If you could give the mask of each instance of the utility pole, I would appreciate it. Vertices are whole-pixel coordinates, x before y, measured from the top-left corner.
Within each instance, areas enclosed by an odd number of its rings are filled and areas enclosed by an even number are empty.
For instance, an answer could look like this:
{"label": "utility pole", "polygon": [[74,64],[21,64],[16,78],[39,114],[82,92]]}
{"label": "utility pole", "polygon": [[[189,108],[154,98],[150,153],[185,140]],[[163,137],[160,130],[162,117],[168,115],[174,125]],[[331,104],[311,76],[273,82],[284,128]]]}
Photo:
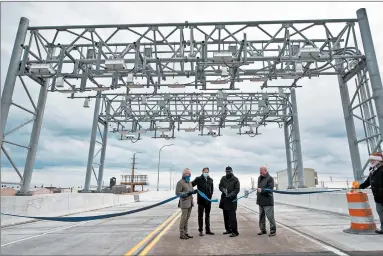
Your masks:
{"label": "utility pole", "polygon": [[131,179],[131,192],[134,192],[135,191],[134,178],[135,165],[137,164],[136,161],[136,154],[141,152],[137,152],[133,154],[132,170]]}

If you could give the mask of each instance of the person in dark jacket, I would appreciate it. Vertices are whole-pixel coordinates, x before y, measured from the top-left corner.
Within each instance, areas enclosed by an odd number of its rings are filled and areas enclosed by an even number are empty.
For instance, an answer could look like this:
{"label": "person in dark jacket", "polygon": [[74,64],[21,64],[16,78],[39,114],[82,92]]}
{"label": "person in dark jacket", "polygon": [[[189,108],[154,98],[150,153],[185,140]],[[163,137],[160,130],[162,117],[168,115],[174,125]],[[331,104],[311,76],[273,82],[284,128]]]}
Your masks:
{"label": "person in dark jacket", "polygon": [[270,232],[269,236],[275,236],[276,232],[276,226],[274,216],[274,203],[273,192],[264,190],[265,188],[270,189],[274,189],[274,180],[272,176],[268,172],[266,167],[262,166],[260,169],[260,175],[258,179],[257,199],[257,203],[259,206],[259,226],[261,231],[257,234],[260,235],[267,234],[266,229],[266,216],[270,223]]}
{"label": "person in dark jacket", "polygon": [[231,234],[230,237],[235,237],[239,235],[237,225],[236,213],[237,207],[237,201],[232,202],[237,199],[237,195],[240,191],[240,183],[237,177],[234,176],[232,168],[229,165],[226,169],[226,175],[221,178],[219,186],[219,190],[222,192],[219,207],[223,210],[224,222],[226,231],[222,234]]}
{"label": "person in dark jacket", "polygon": [[[205,211],[205,228],[206,234],[210,235],[214,235],[210,228],[210,220],[211,202],[205,199],[199,194],[197,194],[198,214],[199,235],[203,237],[203,215]],[[213,183],[213,179],[209,177],[209,169],[210,168],[206,167],[202,169],[202,175],[197,177],[196,177],[194,181],[192,181],[192,187],[197,186],[197,189],[203,193],[210,199],[212,198],[214,188]]]}
{"label": "person in dark jacket", "polygon": [[383,152],[378,152],[373,154],[369,158],[371,167],[370,168],[370,173],[367,179],[361,184],[360,184],[359,188],[364,189],[370,186],[373,194],[376,205],[376,210],[379,216],[381,224],[380,230],[374,231],[379,234],[383,234]]}

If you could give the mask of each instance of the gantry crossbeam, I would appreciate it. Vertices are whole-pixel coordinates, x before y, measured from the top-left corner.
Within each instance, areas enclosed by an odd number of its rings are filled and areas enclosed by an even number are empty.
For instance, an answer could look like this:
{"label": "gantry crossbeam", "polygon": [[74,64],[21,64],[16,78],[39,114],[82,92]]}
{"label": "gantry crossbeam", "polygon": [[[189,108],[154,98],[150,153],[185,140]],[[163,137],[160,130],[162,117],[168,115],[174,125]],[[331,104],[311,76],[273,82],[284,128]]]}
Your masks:
{"label": "gantry crossbeam", "polygon": [[[359,63],[363,63],[364,55],[357,49],[354,26],[357,19],[342,19],[340,20],[325,20],[254,22],[183,23],[165,24],[153,24],[50,27],[29,27],[29,45],[25,47],[20,75],[26,75],[37,81],[43,76],[53,78],[50,90],[73,93],[95,90],[106,90],[124,87],[134,88],[153,87],[156,92],[162,87],[192,86],[196,88],[209,89],[209,84],[222,84],[227,89],[235,89],[235,84],[246,81],[259,82],[280,78],[293,80],[293,85],[303,77],[342,74],[338,66],[346,64],[345,71],[349,72]],[[50,47],[56,54],[51,58],[44,58]],[[44,75],[40,73],[42,63],[48,72]],[[340,30],[330,28],[334,24],[343,28]],[[341,48],[337,46],[345,42]],[[335,60],[342,60],[336,64]]]}

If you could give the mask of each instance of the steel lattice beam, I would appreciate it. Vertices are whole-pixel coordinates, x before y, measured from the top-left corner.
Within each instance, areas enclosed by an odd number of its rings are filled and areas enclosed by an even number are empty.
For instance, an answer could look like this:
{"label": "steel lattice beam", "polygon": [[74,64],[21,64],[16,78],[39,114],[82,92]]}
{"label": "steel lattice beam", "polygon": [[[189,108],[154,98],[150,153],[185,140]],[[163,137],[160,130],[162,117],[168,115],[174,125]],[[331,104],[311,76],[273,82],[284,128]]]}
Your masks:
{"label": "steel lattice beam", "polygon": [[[235,83],[247,81],[264,81],[280,78],[293,80],[293,85],[302,77],[339,74],[334,60],[339,60],[351,67],[365,58],[354,44],[349,32],[358,20],[353,19],[323,20],[256,22],[180,23],[170,24],[108,25],[103,26],[29,27],[29,44],[24,46],[24,54],[19,75],[26,76],[38,81],[39,77],[49,76],[54,78],[50,90],[73,93],[94,90],[108,90],[122,87],[137,88],[144,86],[153,86],[156,91],[162,87],[172,87],[176,84],[174,79],[180,79],[178,86],[191,86],[207,89],[209,84],[227,84],[226,89],[235,89]],[[42,64],[51,71],[45,75],[38,73],[36,66]],[[53,58],[46,59],[44,53],[53,47],[57,53]],[[332,24],[342,24],[343,30],[335,32],[329,29]],[[314,32],[323,35],[318,38],[308,36]],[[341,42],[346,42],[343,48],[335,49]],[[111,59],[121,63],[114,65],[110,63]]]}
{"label": "steel lattice beam", "polygon": [[[175,129],[180,130],[188,130],[195,129],[195,127],[190,127],[190,123],[195,123],[198,130],[205,128],[213,130],[224,128],[228,125],[234,129],[238,129],[241,134],[241,128],[248,126],[251,130],[267,123],[272,122],[278,123],[282,125],[285,119],[289,119],[292,115],[283,114],[284,108],[291,108],[291,104],[288,100],[289,94],[281,91],[277,93],[236,93],[220,91],[217,93],[182,93],[178,94],[174,93],[156,94],[130,94],[126,95],[120,94],[103,94],[103,98],[112,104],[110,114],[102,113],[98,116],[101,120],[108,119],[110,123],[117,123],[113,131],[127,134],[138,133],[144,133],[148,131],[171,131]],[[184,125],[189,122],[189,126]]]}

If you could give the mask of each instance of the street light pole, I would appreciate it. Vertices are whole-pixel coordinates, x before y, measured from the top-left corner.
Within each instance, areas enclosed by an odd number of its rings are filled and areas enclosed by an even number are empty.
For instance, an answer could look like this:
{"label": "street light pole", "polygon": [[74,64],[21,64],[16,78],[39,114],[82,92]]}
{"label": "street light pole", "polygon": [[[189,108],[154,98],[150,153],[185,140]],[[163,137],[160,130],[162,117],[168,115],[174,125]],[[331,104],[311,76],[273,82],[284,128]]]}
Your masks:
{"label": "street light pole", "polygon": [[[174,165],[172,165],[172,167],[170,169],[170,182],[169,187],[170,185],[170,190],[172,190],[172,173],[174,170]],[[173,180],[174,182],[174,178],[173,176]]]}
{"label": "street light pole", "polygon": [[157,191],[159,191],[159,175],[160,161],[160,154],[162,149],[167,146],[171,146],[175,144],[167,144],[169,145],[165,145],[160,148],[159,153],[158,166],[158,170],[157,185]]}

